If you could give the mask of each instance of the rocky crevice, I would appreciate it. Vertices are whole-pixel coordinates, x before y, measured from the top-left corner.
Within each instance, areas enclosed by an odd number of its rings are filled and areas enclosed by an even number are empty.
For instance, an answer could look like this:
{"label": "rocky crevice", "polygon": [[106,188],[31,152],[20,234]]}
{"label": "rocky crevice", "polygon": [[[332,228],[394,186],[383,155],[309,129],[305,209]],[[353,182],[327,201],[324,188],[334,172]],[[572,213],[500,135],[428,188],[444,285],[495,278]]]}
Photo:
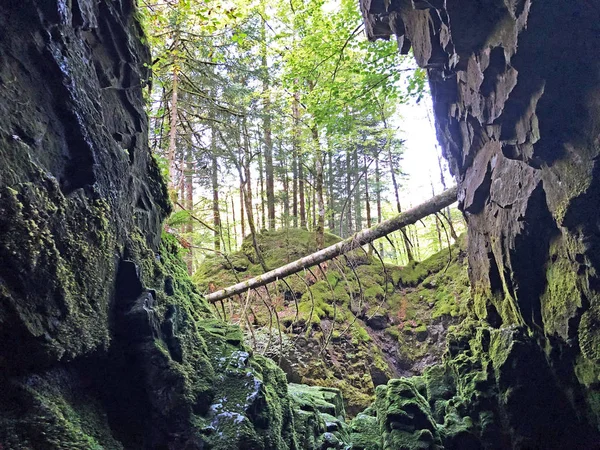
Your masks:
{"label": "rocky crevice", "polygon": [[[555,1],[515,0],[464,1],[458,0],[427,1],[403,0],[389,2],[364,0],[360,3],[370,39],[395,37],[403,54],[411,49],[419,65],[427,69],[435,111],[437,134],[460,188],[459,201],[468,223],[469,240],[468,249],[470,277],[473,293],[470,313],[484,327],[510,334],[527,333],[535,338],[519,344],[533,353],[539,352],[539,365],[531,375],[559,380],[558,384],[548,383],[538,399],[526,393],[494,419],[508,437],[505,447],[526,448],[530,445],[546,448],[561,448],[541,431],[549,424],[524,411],[539,407],[546,398],[548,410],[571,409],[565,420],[571,425],[589,423],[588,433],[597,436],[600,424],[598,417],[599,359],[590,353],[588,342],[597,340],[598,329],[591,325],[598,311],[597,254],[595,249],[598,238],[597,210],[599,202],[596,163],[600,151],[598,79],[600,52],[594,42],[600,10],[588,1],[564,2]],[[526,384],[522,373],[515,371],[504,381],[508,390]],[[580,434],[567,447],[583,448]],[[571,399],[561,405],[558,399],[565,395]],[[474,428],[481,426],[481,418],[474,420]],[[523,421],[516,429],[510,420]]]}
{"label": "rocky crevice", "polygon": [[[162,233],[162,222],[171,210],[163,180],[147,146],[147,123],[142,92],[149,74],[145,64],[149,57],[132,0],[28,0],[21,2],[7,1],[0,12],[0,318],[0,449],[234,449],[283,449],[318,448],[335,441],[344,415],[313,392],[301,401],[289,393],[284,373],[271,361],[248,350],[239,329],[215,319],[209,307],[191,283],[173,237]],[[328,398],[339,396],[336,390]]]}

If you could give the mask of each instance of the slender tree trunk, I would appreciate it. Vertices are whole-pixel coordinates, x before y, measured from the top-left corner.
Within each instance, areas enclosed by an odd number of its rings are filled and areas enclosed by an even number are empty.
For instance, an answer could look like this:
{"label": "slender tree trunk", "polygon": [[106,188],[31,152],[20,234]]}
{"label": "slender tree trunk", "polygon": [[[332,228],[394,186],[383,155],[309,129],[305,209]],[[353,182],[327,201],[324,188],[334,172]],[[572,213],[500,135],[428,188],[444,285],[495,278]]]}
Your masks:
{"label": "slender tree trunk", "polygon": [[241,232],[241,241],[242,239],[242,242],[246,235],[245,224],[245,218],[244,209],[245,211],[244,188],[243,183],[244,182],[240,181],[240,210]]}
{"label": "slender tree trunk", "polygon": [[[180,177],[178,186],[179,190],[179,201],[183,204],[185,204],[186,193],[185,189],[186,181],[185,173],[186,163],[186,159],[187,153],[182,152],[181,157],[179,162],[180,172]],[[182,232],[185,232],[185,229],[183,227]]]}
{"label": "slender tree trunk", "polygon": [[334,232],[335,228],[335,211],[334,190],[333,167],[333,155],[332,157],[333,150],[328,146],[328,178],[327,182],[328,188],[328,198],[329,220],[329,228],[330,232]]}
{"label": "slender tree trunk", "polygon": [[257,232],[255,224],[252,203],[253,205],[252,185],[250,165],[251,165],[251,152],[249,138],[246,123],[246,118],[244,117],[242,124],[244,159],[245,163],[243,168],[244,172],[244,177],[240,171],[241,184],[244,191],[244,197],[248,226],[257,258],[264,271],[268,271],[268,269],[258,246],[257,237]]}
{"label": "slender tree trunk", "polygon": [[[399,193],[399,187],[393,166],[393,162],[391,150],[390,146],[388,144],[388,155],[390,163],[390,171],[395,197],[396,202],[396,206],[398,213],[402,212]],[[400,230],[402,234],[404,246],[405,246],[408,262],[414,261],[413,253],[411,248],[411,244],[404,230]]]}
{"label": "slender tree trunk", "polygon": [[[372,226],[371,219],[371,210],[369,194],[369,182],[368,177],[367,158],[366,154],[363,155],[364,171],[364,175],[365,197],[365,205],[367,228],[369,228]],[[368,246],[368,255],[372,257],[372,246]]]}
{"label": "slender tree trunk", "polygon": [[[377,223],[382,223],[382,213],[381,190],[381,178],[379,164],[379,153],[376,153],[375,158],[376,156],[375,165],[375,173],[376,195],[377,221]],[[383,242],[380,242],[380,249],[379,247],[380,254],[383,254]]]}
{"label": "slender tree trunk", "polygon": [[[315,230],[317,226],[317,207],[316,190],[313,183],[313,187],[309,187],[312,196],[311,211],[311,218],[312,230]],[[315,182],[314,177],[312,181],[314,183]]]}
{"label": "slender tree trunk", "polygon": [[352,181],[351,158],[351,153],[349,149],[347,149],[346,154],[346,194],[348,202],[347,203],[348,207],[345,212],[347,225],[346,234],[347,237],[353,233],[352,212]]}
{"label": "slender tree trunk", "polygon": [[290,206],[289,183],[289,176],[287,168],[287,159],[285,156],[283,162],[281,169],[282,177],[282,182],[284,190],[283,194],[284,200],[284,207],[282,225],[283,227],[288,228],[289,226]]}
{"label": "slender tree trunk", "polygon": [[211,163],[212,161],[211,181],[213,193],[212,207],[213,211],[213,225],[214,229],[213,242],[214,248],[217,252],[221,250],[221,223],[219,199],[218,167],[218,162],[214,142],[214,136],[211,143]]}
{"label": "slender tree trunk", "polygon": [[[263,88],[263,95],[265,95],[263,116],[264,138],[265,173],[266,175],[266,190],[268,217],[268,228],[272,230],[275,229],[275,204],[274,181],[273,154],[273,148],[271,124],[271,108],[270,95],[268,87],[268,81],[266,81]],[[266,57],[264,57],[265,65],[266,68]]]}
{"label": "slender tree trunk", "polygon": [[[176,171],[175,164],[177,140],[178,108],[178,95],[179,73],[179,65],[176,59],[173,63],[172,74],[172,92],[170,110],[170,118],[169,141],[168,154],[169,180],[168,186],[171,191],[175,191],[175,185]],[[179,32],[176,31],[173,44],[174,54],[177,53],[179,41]]]}
{"label": "slender tree trunk", "polygon": [[[448,225],[451,237],[455,241],[459,240],[453,224],[449,205],[446,209],[446,216],[448,221]],[[440,180],[443,188],[445,191],[447,187],[446,185],[443,167],[442,158],[438,150],[437,158],[440,175]]]}
{"label": "slender tree trunk", "polygon": [[[315,182],[317,218],[316,219],[316,240],[317,250],[324,247],[325,208],[325,206],[323,191],[323,159],[322,148],[320,142],[318,129],[315,124],[311,130],[314,146],[315,144]],[[313,206],[315,202],[313,199]]]}
{"label": "slender tree trunk", "polygon": [[[363,229],[362,220],[362,205],[360,187],[357,186],[354,192],[355,219],[355,226],[357,231]],[[356,146],[353,151],[353,173],[355,177],[355,183],[357,182],[360,176],[360,171],[358,159],[358,149]]]}
{"label": "slender tree trunk", "polygon": [[[435,222],[438,240],[438,247],[440,251],[443,247],[442,237],[440,227],[440,220],[436,215],[435,220]],[[435,190],[433,182],[434,181],[430,179],[431,189],[432,195],[435,196]]]}
{"label": "slender tree trunk", "polygon": [[[225,202],[225,218],[226,222],[227,238],[227,249],[228,253],[232,253],[231,238],[231,231],[229,217],[230,212],[229,211],[229,206],[228,195],[226,195]],[[221,234],[223,237],[222,227],[221,229]],[[224,247],[225,245],[225,240],[224,242]]]}
{"label": "slender tree trunk", "polygon": [[301,173],[300,146],[300,121],[299,98],[299,93],[295,91],[293,98],[292,106],[293,124],[293,153],[292,157],[293,189],[293,201],[292,203],[293,225],[296,229],[298,226],[299,210],[299,197],[302,197],[302,205],[303,203],[303,194],[299,194],[303,189],[303,185],[300,181]]}
{"label": "slender tree trunk", "polygon": [[[235,214],[235,210],[234,197],[232,192],[231,197],[232,218],[234,234],[235,242],[235,249],[237,252],[238,244],[237,246],[238,239],[237,241],[238,236],[237,231],[237,226]],[[230,250],[231,252],[231,247]]]}
{"label": "slender tree trunk", "polygon": [[[193,162],[193,151],[191,145],[189,145],[186,156],[185,187],[185,208],[192,214],[194,206],[193,197],[193,175],[194,171]],[[188,274],[192,276],[193,270],[193,250],[191,246],[186,255],[186,262]],[[193,231],[193,222],[189,219],[186,225],[186,235],[188,240],[191,240]]]}
{"label": "slender tree trunk", "polygon": [[[266,175],[266,190],[268,217],[268,229],[272,230],[275,229],[275,204],[274,181],[273,154],[272,129],[271,120],[271,106],[270,89],[269,70],[267,56],[266,15],[266,9],[263,2],[261,5],[263,19],[261,26],[261,73],[262,85],[263,107],[262,116],[264,135],[264,151]],[[266,228],[264,220],[263,221],[263,227]]]}
{"label": "slender tree trunk", "polygon": [[[260,194],[260,216],[257,208],[257,225],[260,230],[260,223],[262,223],[262,228],[267,228],[266,224],[265,203],[265,188],[263,166],[263,158],[262,154],[258,151],[259,179],[257,182],[257,189]],[[259,216],[261,220],[258,220]]]}
{"label": "slender tree trunk", "polygon": [[418,258],[421,259],[420,246],[419,238],[418,235],[418,231],[415,225],[413,228],[413,242],[415,243],[416,253]]}
{"label": "slender tree trunk", "polygon": [[306,205],[305,200],[305,187],[304,170],[301,152],[298,152],[298,185],[299,197],[300,227],[306,229],[307,228]]}

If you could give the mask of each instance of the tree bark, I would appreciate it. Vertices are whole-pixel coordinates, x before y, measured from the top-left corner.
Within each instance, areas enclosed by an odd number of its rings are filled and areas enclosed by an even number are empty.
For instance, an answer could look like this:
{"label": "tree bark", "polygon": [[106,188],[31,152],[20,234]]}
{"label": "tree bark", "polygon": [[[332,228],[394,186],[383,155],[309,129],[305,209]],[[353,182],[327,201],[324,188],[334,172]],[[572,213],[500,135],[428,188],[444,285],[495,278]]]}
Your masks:
{"label": "tree bark", "polygon": [[316,178],[315,183],[317,215],[316,222],[316,241],[317,249],[322,249],[324,245],[325,209],[323,190],[323,158],[318,129],[315,124],[311,129],[315,150],[315,176]]}
{"label": "tree bark", "polygon": [[[365,204],[367,228],[371,227],[371,210],[369,194],[368,168],[367,167],[367,158],[366,154],[363,155],[364,171],[364,175],[365,197]],[[372,254],[372,248],[370,245],[368,248],[368,255],[371,256]]]}
{"label": "tree bark", "polygon": [[[175,168],[176,146],[177,141],[178,95],[179,69],[177,61],[173,61],[172,78],[172,92],[170,109],[170,113],[169,146],[167,155],[169,171],[169,177],[168,186],[170,191],[175,190],[175,178],[176,172]],[[173,47],[175,52],[177,51],[179,39],[178,30],[175,34]]]}
{"label": "tree bark", "polygon": [[[194,207],[193,196],[193,176],[194,172],[193,161],[193,152],[191,144],[188,147],[186,156],[185,185],[185,208],[191,213]],[[193,250],[191,246],[186,255],[186,264],[189,276],[193,274]],[[187,220],[185,232],[188,239],[191,239],[191,235],[193,232],[193,224],[191,220]]]}
{"label": "tree bark", "polygon": [[[233,232],[235,240],[235,249],[237,252],[237,227],[235,215],[235,208],[233,192],[231,194],[231,204],[232,212]],[[231,243],[230,245],[230,253],[231,251]]]}
{"label": "tree bark", "polygon": [[352,214],[352,197],[351,199],[352,186],[351,153],[348,148],[346,151],[346,192],[348,208],[346,212],[346,231],[345,235],[348,236],[353,233]]}
{"label": "tree bark", "polygon": [[298,93],[294,93],[292,106],[293,124],[293,133],[292,140],[293,138],[292,165],[292,204],[293,224],[294,228],[298,228],[298,204],[299,200],[298,196],[299,186],[299,175],[298,171],[299,165],[299,104]]}
{"label": "tree bark", "polygon": [[[376,157],[375,164],[375,173],[376,195],[377,221],[378,224],[382,222],[382,213],[381,190],[381,179],[379,163],[379,152],[376,152],[375,157]],[[383,243],[380,243],[380,254],[383,254]]]}
{"label": "tree bark", "polygon": [[374,227],[360,231],[349,238],[293,262],[254,278],[236,284],[206,296],[206,301],[215,302],[242,293],[250,289],[254,289],[303,270],[303,269],[317,265],[369,243],[400,229],[442,209],[456,201],[457,188],[453,187],[428,201]]}
{"label": "tree bark", "polygon": [[[438,241],[439,246],[438,247],[440,251],[443,247],[443,244],[440,226],[440,220],[436,215],[435,220],[435,222]],[[433,181],[430,177],[431,191],[432,195],[435,196],[435,190],[433,182]]]}
{"label": "tree bark", "polygon": [[300,228],[307,229],[306,207],[305,198],[305,187],[304,170],[301,152],[299,150],[298,155],[298,184],[299,198]]}
{"label": "tree bark", "polygon": [[268,271],[266,264],[258,246],[257,237],[257,232],[254,220],[254,215],[252,205],[252,191],[251,172],[250,168],[251,162],[251,154],[249,138],[246,123],[246,119],[245,116],[242,122],[243,144],[244,155],[245,155],[243,168],[244,172],[244,177],[243,177],[240,169],[240,178],[242,182],[242,188],[244,191],[244,197],[247,219],[253,245],[257,259],[264,271]]}
{"label": "tree bark", "polygon": [[244,196],[244,191],[243,182],[244,181],[240,180],[240,211],[241,233],[242,242],[246,234],[245,227],[245,216],[244,211],[245,210],[244,203],[245,203]]}
{"label": "tree bark", "polygon": [[[274,181],[273,154],[272,128],[271,121],[271,107],[269,71],[267,58],[266,19],[266,9],[263,1],[261,6],[263,19],[261,27],[261,72],[262,84],[263,106],[262,116],[264,136],[264,154],[265,162],[266,190],[268,217],[268,229],[275,230],[275,204]],[[263,227],[266,228],[265,224],[263,218]]]}
{"label": "tree bark", "polygon": [[[450,234],[453,240],[455,241],[459,240],[457,234],[454,228],[451,216],[450,208],[448,207],[446,210],[446,215],[448,223]],[[440,175],[440,179],[442,186],[445,191],[446,185],[443,168],[441,156],[438,151],[437,158]]]}
{"label": "tree bark", "polygon": [[212,207],[213,211],[213,226],[215,231],[213,233],[213,243],[215,251],[220,251],[221,247],[221,223],[219,199],[218,167],[218,161],[216,153],[216,149],[214,133],[214,129],[213,127],[211,138],[211,181],[213,193]]}
{"label": "tree bark", "polygon": [[[355,216],[354,221],[355,227],[357,231],[362,229],[362,204],[360,190],[360,186],[356,186],[354,193],[354,208]],[[358,183],[360,172],[358,158],[358,149],[359,148],[355,147],[352,154],[353,162],[353,173],[355,177],[354,183]]]}
{"label": "tree bark", "polygon": [[[290,208],[289,181],[289,176],[287,168],[287,157],[284,156],[283,163],[280,168],[282,176],[282,184],[284,189],[283,196],[283,211],[282,226],[288,229],[289,225]],[[278,147],[281,148],[281,145]]]}
{"label": "tree bark", "polygon": [[334,232],[332,231],[335,230],[335,212],[334,193],[334,189],[333,185],[334,181],[333,174],[333,151],[329,145],[328,147],[328,176],[327,180],[328,190],[328,220],[329,224],[328,224],[330,232]]}

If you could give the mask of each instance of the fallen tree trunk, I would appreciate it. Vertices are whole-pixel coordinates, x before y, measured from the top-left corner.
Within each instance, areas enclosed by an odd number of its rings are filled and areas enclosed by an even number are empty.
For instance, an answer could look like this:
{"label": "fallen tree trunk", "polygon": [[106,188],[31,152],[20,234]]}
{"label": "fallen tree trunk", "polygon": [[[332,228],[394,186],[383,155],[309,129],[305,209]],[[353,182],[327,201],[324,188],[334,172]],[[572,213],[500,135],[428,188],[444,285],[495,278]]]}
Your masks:
{"label": "fallen tree trunk", "polygon": [[342,241],[319,251],[256,277],[239,283],[207,295],[205,299],[212,303],[267,284],[301,271],[306,268],[314,266],[355,249],[376,240],[439,211],[455,202],[457,195],[457,188],[453,187],[421,204],[371,228],[365,229]]}

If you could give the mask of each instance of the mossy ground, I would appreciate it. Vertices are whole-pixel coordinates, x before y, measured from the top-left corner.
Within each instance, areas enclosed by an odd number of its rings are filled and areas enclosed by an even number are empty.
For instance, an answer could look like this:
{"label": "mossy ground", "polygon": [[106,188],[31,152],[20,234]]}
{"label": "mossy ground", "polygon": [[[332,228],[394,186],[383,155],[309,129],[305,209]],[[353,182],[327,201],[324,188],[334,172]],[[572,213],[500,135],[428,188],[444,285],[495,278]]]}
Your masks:
{"label": "mossy ground", "polygon": [[[456,321],[463,315],[459,307],[469,292],[466,270],[459,244],[447,249],[422,262],[405,267],[382,264],[380,260],[359,249],[350,254],[312,269],[288,278],[284,282],[259,290],[261,299],[254,293],[247,310],[248,318],[241,316],[241,306],[247,297],[225,301],[224,309],[229,319],[246,327],[248,342],[252,344],[247,322],[266,331],[271,325],[276,329],[278,320],[282,330],[289,336],[293,345],[282,345],[288,377],[299,382],[315,385],[337,387],[343,392],[348,412],[353,415],[373,402],[376,386],[393,376],[411,369],[418,373],[441,358],[446,324]],[[261,274],[262,269],[254,256],[254,249],[247,238],[241,251],[228,256],[208,255],[193,278],[200,291],[210,292]],[[299,229],[262,232],[258,237],[258,243],[269,268],[276,268],[316,251],[314,233]],[[268,340],[272,345],[268,352],[276,361],[280,360],[278,331],[274,331],[270,340],[267,331],[260,333],[263,349]],[[263,301],[271,302],[278,316],[268,313]],[[336,242],[340,239],[327,234],[326,246]]]}

